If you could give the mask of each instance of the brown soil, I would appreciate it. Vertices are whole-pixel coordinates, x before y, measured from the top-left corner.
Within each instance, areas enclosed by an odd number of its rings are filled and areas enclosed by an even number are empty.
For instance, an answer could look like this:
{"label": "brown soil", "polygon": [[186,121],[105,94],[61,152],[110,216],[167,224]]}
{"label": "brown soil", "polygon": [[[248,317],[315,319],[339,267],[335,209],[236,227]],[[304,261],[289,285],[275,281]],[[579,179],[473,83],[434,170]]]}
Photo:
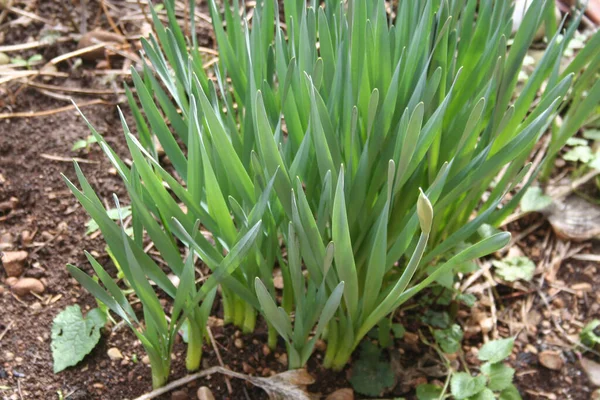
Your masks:
{"label": "brown soil", "polygon": [[[70,399],[131,399],[151,390],[150,369],[146,364],[133,362],[134,355],[141,361],[145,351],[127,328],[105,332],[98,346],[78,365],[58,374],[53,373],[49,336],[53,318],[68,305],[80,304],[84,312],[96,306],[94,299],[70,277],[64,265],[70,263],[87,268],[83,250],[98,252],[101,261],[109,264],[102,238],[85,235],[87,216],[60,178],[61,173],[74,180],[72,163],[44,158],[48,155],[69,158],[76,156],[85,160],[81,167],[100,197],[109,202],[113,193],[126,198],[120,179],[111,172],[111,165],[96,145],[88,151],[71,151],[73,143],[89,134],[82,118],[73,111],[43,117],[0,120],[0,204],[14,197],[19,202],[13,210],[0,211],[0,242],[11,242],[14,250],[27,250],[30,255],[24,275],[41,279],[47,288],[43,296],[19,298],[11,293],[0,267],[0,394],[7,399],[57,399],[57,390]],[[589,262],[563,261],[554,282],[536,280],[524,286],[497,286],[498,332],[503,336],[518,334],[517,353],[510,361],[517,370],[516,382],[525,398],[589,399],[593,389],[578,362],[579,355],[568,340],[576,338],[581,326],[592,319],[600,317],[600,307],[596,293],[600,293],[600,280],[596,266]],[[225,365],[233,370],[265,376],[286,370],[274,353],[264,356],[262,348],[266,340],[263,329],[251,336],[243,336],[244,347],[240,350],[233,345],[238,333],[230,327],[212,329]],[[385,396],[412,396],[416,384],[444,378],[425,373],[423,360],[435,360],[430,349],[423,345],[410,345],[399,339],[387,353],[397,377],[397,386]],[[5,89],[9,95],[0,99],[0,113],[52,109],[69,103],[42,95],[38,91],[13,85]],[[115,105],[96,105],[83,110],[88,119],[116,150],[125,158],[126,150]],[[217,399],[261,399],[267,397],[261,391],[238,380],[231,380],[233,391],[229,394],[224,377],[215,375],[210,378],[193,382],[183,388],[192,399],[199,386],[209,386]],[[61,65],[60,70],[72,73],[69,79],[53,79],[47,83],[63,86],[108,89],[122,85],[93,75],[94,64],[85,64],[73,71],[68,64]],[[537,263],[560,245],[545,223],[516,244]],[[313,393],[329,393],[339,388],[350,387],[347,376],[350,371],[335,373],[321,369],[322,354],[318,352],[309,363],[309,371],[318,381],[308,389]],[[21,43],[38,38],[45,25],[34,21],[26,25],[0,32],[0,45]],[[57,1],[40,1],[35,13],[49,20],[61,22],[66,27],[69,23]],[[560,371],[551,371],[539,365],[537,353],[549,349],[560,351],[566,364]],[[109,26],[96,2],[88,2],[88,28]],[[176,344],[171,380],[184,376],[184,344]],[[478,364],[470,348],[478,349],[483,341],[483,334],[475,333],[464,343],[468,363]],[[75,41],[47,47],[42,53],[46,60],[74,49]],[[421,325],[419,312],[408,310],[402,315],[402,322],[414,333]],[[213,348],[205,345],[203,368],[219,364]],[[533,217],[510,226],[515,235],[539,221],[541,217]],[[111,361],[106,354],[110,347],[118,347],[127,361]],[[593,291],[580,293],[569,289],[575,283],[590,282]],[[473,310],[463,310],[459,322],[467,326]],[[32,244],[23,243],[23,231],[36,232]],[[487,292],[477,293],[479,304],[488,300]],[[213,39],[203,33],[201,44],[210,45]],[[589,243],[586,250],[598,254],[599,248]],[[28,51],[21,54],[25,59],[36,51]],[[106,102],[115,102],[115,96],[109,96]],[[549,300],[548,307],[539,293]],[[554,320],[563,330],[555,329]],[[81,102],[90,98],[77,98]]]}

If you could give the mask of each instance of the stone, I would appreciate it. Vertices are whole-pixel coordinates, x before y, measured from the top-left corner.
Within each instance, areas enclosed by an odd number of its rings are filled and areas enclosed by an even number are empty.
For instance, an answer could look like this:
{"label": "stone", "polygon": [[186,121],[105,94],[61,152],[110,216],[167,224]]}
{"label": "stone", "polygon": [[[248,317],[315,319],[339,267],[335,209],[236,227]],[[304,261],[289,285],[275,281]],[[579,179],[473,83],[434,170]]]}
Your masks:
{"label": "stone", "polygon": [[327,348],[327,345],[325,341],[321,339],[320,339],[316,341],[315,346],[316,349],[321,352],[325,352]]}
{"label": "stone", "polygon": [[596,387],[600,387],[600,364],[587,358],[583,357],[581,360],[581,365],[583,369],[586,373],[591,383]]}
{"label": "stone", "polygon": [[0,52],[0,65],[6,65],[10,63],[10,58],[7,54],[3,53]]}
{"label": "stone", "polygon": [[269,349],[268,345],[264,344],[262,347],[262,352],[265,357],[269,355],[271,352],[270,347]]}
{"label": "stone", "polygon": [[404,336],[403,338],[406,343],[410,345],[417,345],[419,342],[419,337],[417,334],[410,332],[405,332]]}
{"label": "stone", "polygon": [[121,352],[118,348],[114,347],[109,349],[108,349],[107,353],[108,357],[112,360],[119,360],[124,358]]}
{"label": "stone", "polygon": [[11,290],[18,296],[25,296],[31,292],[37,294],[41,294],[45,291],[45,287],[43,283],[39,280],[34,278],[21,278],[15,283],[11,286]]}
{"label": "stone", "polygon": [[143,364],[148,365],[150,364],[150,360],[148,355],[144,355],[146,356],[142,357],[142,360],[141,360]]}
{"label": "stone", "polygon": [[6,272],[9,277],[18,277],[23,273],[25,261],[26,261],[28,257],[28,253],[25,251],[7,251],[2,254],[2,264]]}
{"label": "stone", "polygon": [[327,396],[326,400],[354,400],[354,393],[352,389],[348,388],[342,388],[344,389],[339,389]]}
{"label": "stone", "polygon": [[287,353],[283,353],[278,357],[277,361],[284,366],[288,366],[288,358]]}
{"label": "stone", "polygon": [[15,356],[14,353],[10,352],[5,352],[4,354],[4,358],[6,361],[10,361],[14,360]]}
{"label": "stone", "polygon": [[186,391],[179,390],[177,391],[172,392],[171,396],[171,400],[189,400],[189,397]]}
{"label": "stone", "polygon": [[215,398],[212,392],[208,387],[204,386],[201,386],[197,391],[197,399],[200,400],[215,400]]}
{"label": "stone", "polygon": [[559,370],[564,366],[564,361],[561,356],[559,352],[547,350],[540,353],[538,357],[540,364],[546,368],[553,370]]}
{"label": "stone", "polygon": [[243,340],[240,338],[236,338],[234,341],[234,346],[239,349],[242,349],[244,346]]}

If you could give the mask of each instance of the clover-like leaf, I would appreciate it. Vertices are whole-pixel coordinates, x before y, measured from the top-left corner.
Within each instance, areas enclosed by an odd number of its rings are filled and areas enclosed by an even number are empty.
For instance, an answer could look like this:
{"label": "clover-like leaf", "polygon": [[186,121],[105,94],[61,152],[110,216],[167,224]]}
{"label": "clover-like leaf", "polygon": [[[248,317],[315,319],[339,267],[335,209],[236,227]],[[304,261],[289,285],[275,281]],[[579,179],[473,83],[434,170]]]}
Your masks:
{"label": "clover-like leaf", "polygon": [[90,311],[84,319],[79,305],[73,305],[68,307],[56,316],[53,322],[51,333],[51,346],[54,363],[54,372],[57,373],[68,367],[76,365],[79,362],[96,346],[100,338],[100,330],[106,323],[106,314],[97,308]]}
{"label": "clover-like leaf", "polygon": [[361,344],[360,357],[354,364],[352,368],[352,374],[349,380],[355,391],[368,396],[378,396],[386,389],[390,387],[394,384],[394,375],[388,362],[381,361],[381,350],[375,345],[369,341],[365,341]]}
{"label": "clover-like leaf", "polygon": [[540,187],[529,187],[523,196],[520,203],[521,210],[524,212],[528,212],[539,211],[549,206],[552,202],[552,197],[545,195]]}
{"label": "clover-like leaf", "polygon": [[585,164],[589,163],[594,157],[594,155],[591,148],[587,145],[583,146],[579,145],[581,146],[576,146],[563,155],[563,159],[567,161],[577,162],[581,162]]}
{"label": "clover-like leaf", "polygon": [[496,272],[503,280],[511,282],[519,280],[530,281],[534,275],[536,266],[528,257],[519,256],[517,257],[512,257],[501,260],[494,260],[492,263],[496,269]]}

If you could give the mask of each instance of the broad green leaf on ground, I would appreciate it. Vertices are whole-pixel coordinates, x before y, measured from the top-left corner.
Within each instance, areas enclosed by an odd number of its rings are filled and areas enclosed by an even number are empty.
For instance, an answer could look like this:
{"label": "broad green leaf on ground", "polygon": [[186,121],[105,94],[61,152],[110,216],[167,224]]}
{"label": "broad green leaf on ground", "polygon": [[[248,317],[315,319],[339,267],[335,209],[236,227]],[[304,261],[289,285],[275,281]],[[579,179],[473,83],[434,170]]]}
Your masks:
{"label": "broad green leaf on ground", "polygon": [[591,148],[587,145],[583,146],[579,145],[574,147],[562,156],[565,161],[580,162],[586,164],[592,161],[594,157],[594,154]]}
{"label": "broad green leaf on ground", "polygon": [[514,377],[515,371],[514,369],[500,362],[498,363],[487,363],[483,364],[481,368],[481,372],[488,377],[489,381],[487,387],[495,391],[500,391],[508,388],[512,383]]}
{"label": "broad green leaf on ground", "polygon": [[442,388],[438,386],[431,384],[422,384],[417,387],[416,391],[416,395],[418,400],[438,400],[442,392]]}
{"label": "broad green leaf on ground", "polygon": [[486,382],[486,378],[483,376],[478,376],[474,377],[469,374],[465,372],[461,372],[453,375],[451,379],[451,392],[454,397],[458,400],[465,399],[475,395],[484,390]]}
{"label": "broad green leaf on ground", "polygon": [[498,398],[498,400],[522,400],[522,398],[518,390],[514,385],[510,385],[509,387],[503,390],[500,394]]}
{"label": "broad green leaf on ground", "polygon": [[98,308],[89,311],[84,319],[79,305],[73,305],[68,307],[56,316],[53,322],[51,333],[51,346],[54,363],[54,373],[58,373],[68,367],[76,365],[79,362],[96,346],[100,338],[100,330],[106,323],[106,315]]}
{"label": "broad green leaf on ground", "polygon": [[394,384],[394,376],[391,368],[388,362],[381,361],[381,350],[375,345],[367,340],[362,343],[360,347],[360,358],[353,364],[351,376],[349,380],[355,391],[364,395],[371,396],[379,396],[381,393]]}
{"label": "broad green leaf on ground", "polygon": [[536,266],[533,261],[526,257],[522,256],[515,257],[510,257],[503,260],[495,260],[491,262],[496,269],[496,272],[500,277],[506,281],[513,282],[519,280],[529,281],[533,278]]}
{"label": "broad green leaf on ground", "polygon": [[487,361],[491,363],[496,363],[501,361],[508,357],[511,353],[513,348],[514,342],[514,338],[510,338],[502,339],[495,340],[487,343],[482,346],[478,354],[478,358],[482,361]]}
{"label": "broad green leaf on ground", "polygon": [[455,324],[449,328],[441,330],[435,330],[433,333],[436,341],[441,348],[443,352],[447,354],[451,354],[455,353],[460,349],[460,345],[463,337],[463,332],[460,326]]}
{"label": "broad green leaf on ground", "polygon": [[521,210],[524,212],[530,212],[542,210],[548,206],[552,203],[552,198],[549,196],[544,194],[540,187],[529,187],[523,196],[520,203]]}

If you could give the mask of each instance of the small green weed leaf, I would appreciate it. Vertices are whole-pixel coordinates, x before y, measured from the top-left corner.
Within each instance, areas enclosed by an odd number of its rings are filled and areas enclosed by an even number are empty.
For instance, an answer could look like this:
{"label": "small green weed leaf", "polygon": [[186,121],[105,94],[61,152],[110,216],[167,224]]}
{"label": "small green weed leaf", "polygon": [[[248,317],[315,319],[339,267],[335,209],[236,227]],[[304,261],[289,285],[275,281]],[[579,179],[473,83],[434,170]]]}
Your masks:
{"label": "small green weed leaf", "polygon": [[593,158],[588,164],[589,167],[598,170],[600,170],[600,154],[596,153]]}
{"label": "small green weed leaf", "polygon": [[588,141],[584,139],[573,137],[571,138],[570,138],[566,141],[566,145],[571,146],[586,146],[588,145]]}
{"label": "small green weed leaf", "polygon": [[394,336],[396,339],[400,339],[403,338],[406,331],[403,325],[398,323],[394,323],[391,328]]}
{"label": "small green weed leaf", "polygon": [[433,334],[436,341],[441,348],[443,352],[447,354],[451,354],[455,353],[460,349],[460,345],[463,337],[463,332],[460,326],[454,323],[450,328],[442,330],[435,330]]}
{"label": "small green weed leaf", "polygon": [[97,143],[97,139],[94,135],[90,135],[85,139],[77,140],[73,145],[71,150],[74,151],[82,149],[89,147],[92,143]]}
{"label": "small green weed leaf", "polygon": [[549,206],[552,202],[552,197],[545,195],[540,187],[529,187],[523,196],[520,203],[521,210],[524,212],[529,212],[538,211],[543,209]]}
{"label": "small green weed leaf", "polygon": [[87,147],[87,141],[82,139],[83,140],[77,140],[73,145],[71,150],[74,151]]}
{"label": "small green weed leaf", "polygon": [[27,64],[30,65],[34,63],[36,63],[42,61],[43,59],[42,55],[38,54],[36,54],[32,56],[27,60]]}
{"label": "small green weed leaf", "polygon": [[514,377],[515,371],[514,369],[500,362],[491,364],[489,362],[482,365],[481,372],[488,377],[489,381],[487,385],[489,389],[496,391],[500,391],[505,389],[509,387],[512,383]]}
{"label": "small green weed leaf", "polygon": [[461,302],[467,306],[468,307],[473,307],[477,299],[476,298],[473,294],[469,293],[461,293],[457,296],[457,300]]}
{"label": "small green weed leaf", "polygon": [[461,372],[453,375],[451,379],[451,392],[454,397],[459,400],[468,398],[475,395],[484,390],[486,382],[486,378],[483,376],[472,377],[471,375],[465,372]]}
{"label": "small green weed leaf", "polygon": [[574,147],[562,156],[565,161],[580,162],[586,164],[593,160],[594,156],[592,149],[588,145],[584,146],[578,146]]}
{"label": "small green weed leaf", "polygon": [[585,137],[584,138],[596,141],[600,140],[600,130],[596,129],[592,129],[590,130],[584,131],[583,136]]}
{"label": "small green weed leaf", "polygon": [[96,346],[100,338],[100,330],[106,323],[106,315],[99,309],[92,309],[84,319],[79,305],[73,305],[68,307],[56,316],[53,322],[51,333],[51,345],[54,364],[54,373],[58,373],[68,367],[76,365],[79,362]]}
{"label": "small green weed leaf", "polygon": [[[99,225],[92,218],[85,224],[87,228],[86,235],[91,235],[99,229]],[[119,210],[116,208],[105,211],[109,218],[115,221],[119,220]],[[131,210],[131,206],[125,206],[121,208],[121,214],[124,219],[130,216],[132,212]]]}
{"label": "small green weed leaf", "polygon": [[440,328],[444,329],[448,327],[450,323],[450,318],[447,312],[440,312],[431,310],[427,310],[423,316],[423,322],[431,326],[436,328]]}
{"label": "small green weed leaf", "polygon": [[360,358],[354,364],[352,370],[352,374],[349,380],[353,388],[359,393],[369,396],[378,396],[386,389],[390,387],[394,384],[394,376],[389,363],[380,360],[381,356],[381,350],[375,345],[369,341],[363,341],[360,347]]}
{"label": "small green weed leaf", "polygon": [[512,257],[501,260],[494,260],[492,263],[496,269],[496,273],[503,279],[510,282],[521,280],[529,281],[533,278],[536,266],[533,261],[528,258],[523,256]]}
{"label": "small green weed leaf", "polygon": [[513,348],[514,342],[514,338],[510,338],[502,339],[492,341],[487,343],[482,346],[479,352],[478,357],[481,361],[488,361],[491,363],[496,363],[501,361],[508,357],[511,353]]}
{"label": "small green weed leaf", "polygon": [[522,398],[518,390],[514,385],[510,385],[509,387],[503,390],[500,394],[498,398],[498,400],[522,400]]}
{"label": "small green weed leaf", "polygon": [[488,388],[485,388],[485,389],[475,395],[470,397],[469,400],[495,400],[496,398],[493,392],[493,391]]}
{"label": "small green weed leaf", "polygon": [[417,387],[416,391],[416,395],[418,400],[438,400],[442,393],[442,389],[438,386],[431,384],[422,384]]}
{"label": "small green weed leaf", "polygon": [[16,57],[11,59],[11,64],[18,66],[26,67],[28,65],[27,61],[20,57]]}
{"label": "small green weed leaf", "polygon": [[580,334],[580,339],[583,344],[590,347],[594,347],[600,343],[600,320],[596,319],[585,325]]}

